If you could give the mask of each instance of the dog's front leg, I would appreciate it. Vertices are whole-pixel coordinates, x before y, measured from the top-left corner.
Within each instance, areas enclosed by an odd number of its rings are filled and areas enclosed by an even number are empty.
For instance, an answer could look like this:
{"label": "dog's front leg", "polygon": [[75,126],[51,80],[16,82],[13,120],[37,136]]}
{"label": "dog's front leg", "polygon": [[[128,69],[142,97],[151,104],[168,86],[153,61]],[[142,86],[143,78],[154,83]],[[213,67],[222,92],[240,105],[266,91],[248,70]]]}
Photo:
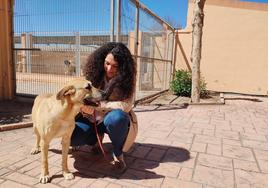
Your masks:
{"label": "dog's front leg", "polygon": [[40,177],[39,182],[44,184],[49,182],[50,180],[48,169],[48,154],[49,142],[44,140],[45,139],[41,139],[41,147],[42,163],[42,168]]}
{"label": "dog's front leg", "polygon": [[[68,180],[74,179],[74,175],[69,171],[67,162],[68,154],[70,143],[71,135],[66,135],[62,137],[62,169],[64,178]],[[72,131],[71,132],[72,134]]]}
{"label": "dog's front leg", "polygon": [[39,153],[40,151],[40,138],[41,138],[39,133],[36,127],[34,125],[34,132],[36,136],[36,141],[34,146],[32,150],[31,151],[32,156],[33,155]]}

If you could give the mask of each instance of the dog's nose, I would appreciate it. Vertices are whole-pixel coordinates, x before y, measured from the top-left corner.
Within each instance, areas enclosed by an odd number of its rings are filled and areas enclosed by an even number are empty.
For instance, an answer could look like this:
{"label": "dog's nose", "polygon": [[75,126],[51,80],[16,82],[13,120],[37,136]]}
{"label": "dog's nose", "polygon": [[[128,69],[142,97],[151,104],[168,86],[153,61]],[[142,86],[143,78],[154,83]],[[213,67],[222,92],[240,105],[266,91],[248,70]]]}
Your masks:
{"label": "dog's nose", "polygon": [[85,88],[86,89],[90,90],[92,87],[89,83]]}

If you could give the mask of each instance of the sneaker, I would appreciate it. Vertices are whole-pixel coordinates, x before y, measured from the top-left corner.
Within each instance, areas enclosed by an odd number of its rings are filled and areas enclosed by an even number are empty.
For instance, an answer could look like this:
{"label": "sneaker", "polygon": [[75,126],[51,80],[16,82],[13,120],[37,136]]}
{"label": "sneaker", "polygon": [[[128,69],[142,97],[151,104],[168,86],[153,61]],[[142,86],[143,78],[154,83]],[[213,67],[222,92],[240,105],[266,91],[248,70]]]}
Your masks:
{"label": "sneaker", "polygon": [[120,174],[124,172],[126,169],[126,164],[124,160],[123,154],[121,154],[121,155],[117,157],[113,154],[113,161],[110,163],[113,165],[113,169],[115,172],[116,173],[120,173]]}
{"label": "sneaker", "polygon": [[78,151],[80,148],[80,146],[70,146],[69,148],[70,150],[68,151],[74,152]]}

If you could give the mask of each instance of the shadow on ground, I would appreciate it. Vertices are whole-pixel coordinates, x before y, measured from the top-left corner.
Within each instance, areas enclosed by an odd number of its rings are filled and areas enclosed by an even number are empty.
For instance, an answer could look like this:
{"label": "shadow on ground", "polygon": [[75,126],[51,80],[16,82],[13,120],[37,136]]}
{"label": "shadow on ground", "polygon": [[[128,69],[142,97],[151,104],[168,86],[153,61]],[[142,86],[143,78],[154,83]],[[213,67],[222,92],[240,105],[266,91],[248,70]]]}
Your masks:
{"label": "shadow on ground", "polygon": [[190,105],[187,103],[181,103],[183,104],[171,105],[166,104],[160,105],[162,104],[152,105],[147,105],[139,106],[139,105],[134,108],[134,112],[142,112],[159,111],[165,111],[172,110],[185,109]]}
{"label": "shadow on ground", "polygon": [[30,117],[31,111],[33,104],[33,99],[19,99],[21,98],[12,100],[5,101],[1,101],[0,104],[0,125],[11,124],[13,123],[26,122],[30,121]]}
{"label": "shadow on ground", "polygon": [[[135,143],[131,151],[125,154],[125,159],[128,167],[124,173],[118,174],[115,173],[108,161],[106,161],[101,152],[99,154],[95,154],[90,151],[89,146],[82,147],[77,151],[72,151],[71,157],[74,161],[73,167],[78,171],[74,173],[75,176],[85,178],[100,178],[107,177],[115,179],[125,179],[134,180],[151,179],[155,179],[164,178],[166,174],[160,174],[156,168],[162,163],[166,163],[171,166],[167,166],[171,168],[177,165],[190,159],[190,152],[184,148],[168,146],[154,144],[144,143]],[[110,155],[112,151],[112,145],[109,143],[104,143],[103,145],[110,161],[112,159]],[[61,150],[51,149],[50,151],[55,152],[53,153],[61,154]],[[61,177],[63,176],[55,175],[51,179]],[[159,154],[153,153],[158,152]],[[173,170],[171,169],[165,169],[168,170]]]}
{"label": "shadow on ground", "polygon": [[226,97],[225,100],[243,100],[255,102],[263,102],[263,101],[257,98],[252,98],[238,97],[229,97],[231,98]]}

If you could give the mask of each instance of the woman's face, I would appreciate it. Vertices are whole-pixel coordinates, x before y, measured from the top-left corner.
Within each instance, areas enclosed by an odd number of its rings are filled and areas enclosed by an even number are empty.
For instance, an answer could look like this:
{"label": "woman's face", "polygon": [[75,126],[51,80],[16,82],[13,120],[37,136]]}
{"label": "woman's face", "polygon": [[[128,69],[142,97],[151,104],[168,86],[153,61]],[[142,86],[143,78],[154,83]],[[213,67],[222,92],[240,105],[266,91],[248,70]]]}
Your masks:
{"label": "woman's face", "polygon": [[112,54],[108,54],[105,59],[104,66],[105,71],[107,80],[109,80],[116,76],[117,75],[119,71],[118,70],[119,66],[118,68],[118,62],[114,60],[114,56]]}

